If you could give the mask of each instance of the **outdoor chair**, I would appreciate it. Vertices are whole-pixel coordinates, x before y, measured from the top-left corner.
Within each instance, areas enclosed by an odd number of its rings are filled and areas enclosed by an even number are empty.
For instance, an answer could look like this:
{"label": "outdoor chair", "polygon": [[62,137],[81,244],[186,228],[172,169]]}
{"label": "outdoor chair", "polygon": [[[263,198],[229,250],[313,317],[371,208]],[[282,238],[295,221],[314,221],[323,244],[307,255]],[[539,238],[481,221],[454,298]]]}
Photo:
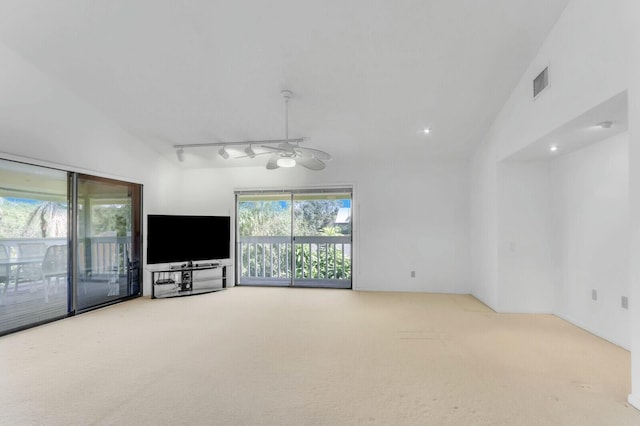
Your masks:
{"label": "outdoor chair", "polygon": [[57,290],[61,279],[65,284],[68,271],[68,266],[67,245],[53,245],[47,248],[41,268],[45,297],[45,302],[49,302],[49,289],[52,283],[54,286],[54,294],[57,294]]}
{"label": "outdoor chair", "polygon": [[[30,283],[40,280],[42,274],[41,270],[41,266],[38,261],[43,258],[46,250],[46,246],[44,243],[32,242],[18,243],[18,260],[34,260],[31,262],[19,265],[16,273],[15,288],[15,292],[17,293],[19,283],[27,282]],[[32,287],[31,292],[36,291]]]}

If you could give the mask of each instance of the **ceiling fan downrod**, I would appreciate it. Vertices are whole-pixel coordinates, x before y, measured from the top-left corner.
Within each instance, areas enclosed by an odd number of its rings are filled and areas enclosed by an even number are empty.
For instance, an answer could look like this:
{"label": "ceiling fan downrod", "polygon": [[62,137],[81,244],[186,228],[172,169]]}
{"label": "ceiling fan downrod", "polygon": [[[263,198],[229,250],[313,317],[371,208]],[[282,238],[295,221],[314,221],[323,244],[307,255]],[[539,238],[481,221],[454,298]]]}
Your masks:
{"label": "ceiling fan downrod", "polygon": [[290,99],[293,95],[293,92],[285,89],[281,91],[281,94],[285,100],[285,143],[289,144],[288,123],[288,103]]}

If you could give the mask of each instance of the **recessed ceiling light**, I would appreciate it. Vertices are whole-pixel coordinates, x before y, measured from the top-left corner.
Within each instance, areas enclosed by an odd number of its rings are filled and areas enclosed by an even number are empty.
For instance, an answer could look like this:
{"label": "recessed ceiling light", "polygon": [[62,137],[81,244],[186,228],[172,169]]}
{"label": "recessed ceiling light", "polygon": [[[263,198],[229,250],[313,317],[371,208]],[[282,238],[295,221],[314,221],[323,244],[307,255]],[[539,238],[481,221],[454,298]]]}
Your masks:
{"label": "recessed ceiling light", "polygon": [[600,123],[598,123],[598,126],[605,129],[608,129],[612,127],[613,121],[607,120],[609,121],[604,121]]}
{"label": "recessed ceiling light", "polygon": [[552,145],[549,147],[549,151],[553,153],[558,151],[559,147],[556,145]]}
{"label": "recessed ceiling light", "polygon": [[425,127],[422,131],[423,134],[425,135],[429,135],[431,132],[431,128]]}

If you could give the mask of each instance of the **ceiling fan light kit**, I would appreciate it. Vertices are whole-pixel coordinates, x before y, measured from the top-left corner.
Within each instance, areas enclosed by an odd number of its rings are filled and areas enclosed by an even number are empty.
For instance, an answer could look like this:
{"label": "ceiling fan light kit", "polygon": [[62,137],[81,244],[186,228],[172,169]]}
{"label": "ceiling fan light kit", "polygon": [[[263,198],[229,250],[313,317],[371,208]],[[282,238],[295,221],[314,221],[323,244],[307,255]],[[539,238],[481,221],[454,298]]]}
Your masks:
{"label": "ceiling fan light kit", "polygon": [[[197,144],[188,144],[174,145],[179,161],[183,161],[184,148],[216,147],[219,146],[218,155],[226,160],[230,158],[230,154],[226,149],[227,146],[245,146],[244,151],[245,155],[237,158],[254,158],[259,155],[266,154],[272,154],[265,167],[269,170],[280,168],[290,168],[299,165],[311,170],[323,170],[326,166],[325,162],[332,159],[331,155],[324,151],[300,146],[300,143],[304,142],[305,138],[289,139],[288,124],[288,103],[293,94],[290,90],[284,90],[280,92],[285,102],[285,138],[274,140],[264,140],[233,142],[221,142]],[[265,149],[267,152],[256,153],[253,148],[254,145]]]}
{"label": "ceiling fan light kit", "polygon": [[296,163],[295,159],[294,159],[290,157],[282,157],[277,159],[276,163],[278,167],[288,168],[295,167]]}

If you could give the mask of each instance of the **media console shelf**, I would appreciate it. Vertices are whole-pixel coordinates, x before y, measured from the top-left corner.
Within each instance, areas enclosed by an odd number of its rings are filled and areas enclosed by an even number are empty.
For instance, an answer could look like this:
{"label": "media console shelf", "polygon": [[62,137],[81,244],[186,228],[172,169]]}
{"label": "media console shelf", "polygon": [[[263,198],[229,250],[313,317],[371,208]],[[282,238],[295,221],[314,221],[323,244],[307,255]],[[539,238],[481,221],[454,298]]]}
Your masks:
{"label": "media console shelf", "polygon": [[226,288],[226,269],[227,265],[219,263],[195,263],[190,265],[188,264],[158,269],[150,269],[152,282],[152,299],[159,298],[180,296],[198,294],[218,291]]}

